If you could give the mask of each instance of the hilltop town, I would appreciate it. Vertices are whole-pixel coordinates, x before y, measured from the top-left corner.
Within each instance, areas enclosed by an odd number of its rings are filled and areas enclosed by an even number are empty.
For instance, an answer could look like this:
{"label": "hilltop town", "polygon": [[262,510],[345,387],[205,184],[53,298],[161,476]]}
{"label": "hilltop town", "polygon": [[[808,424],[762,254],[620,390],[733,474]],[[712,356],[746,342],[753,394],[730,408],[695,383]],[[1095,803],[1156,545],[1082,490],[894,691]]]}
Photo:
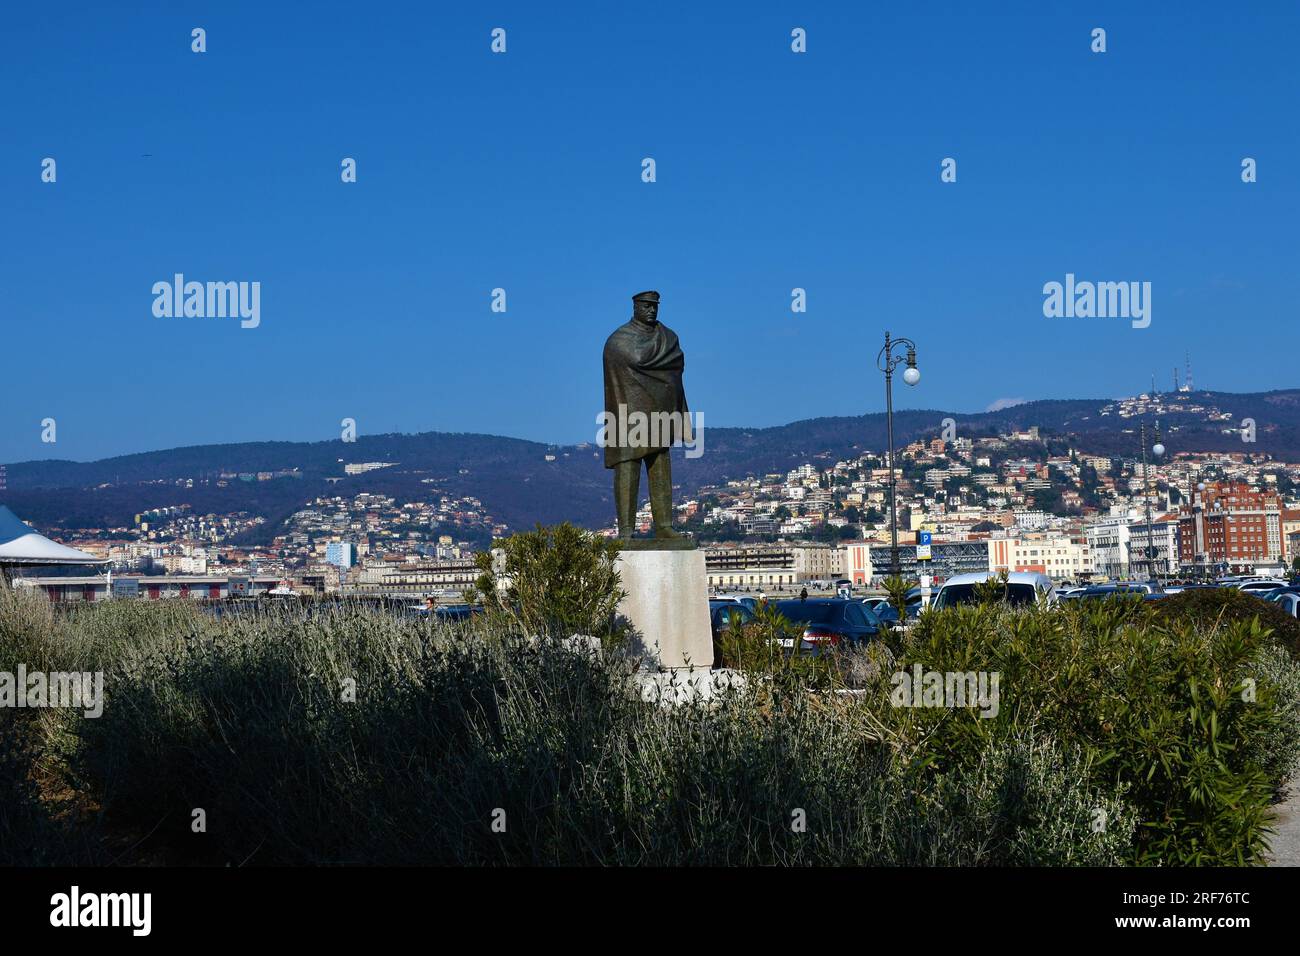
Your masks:
{"label": "hilltop town", "polygon": [[[1281,461],[1251,445],[1253,424],[1192,399],[1185,388],[1169,395],[1146,393],[1104,404],[1096,414],[1114,419],[1129,453],[1109,455],[1079,451],[1070,437],[1033,426],[967,437],[953,418],[937,421],[934,433],[898,448],[894,473],[899,561],[904,574],[943,577],[967,571],[1038,570],[1064,583],[1282,570],[1300,558],[1300,463]],[[81,529],[68,543],[111,561],[118,587],[154,596],[221,596],[277,586],[313,591],[380,594],[458,601],[477,575],[472,556],[515,528],[488,511],[479,497],[443,491],[444,480],[423,477],[419,497],[368,491],[323,495],[304,502],[267,535],[267,516],[245,511],[199,514],[187,503],[138,513],[129,527]],[[888,453],[873,449],[848,458],[821,454],[790,469],[699,485],[679,498],[677,522],[705,546],[710,586],[716,589],[780,590],[841,580],[870,585],[892,564]],[[1240,441],[1241,451],[1177,451],[1182,416],[1221,423],[1222,432]],[[200,485],[282,481],[300,476],[295,468],[264,472],[224,472],[196,479]],[[108,585],[79,578],[47,582],[54,597],[78,600],[108,592]],[[394,468],[393,461],[343,463],[348,478]],[[918,564],[915,546],[920,532],[929,532],[930,560]],[[637,514],[642,531],[651,527],[648,506]],[[195,477],[160,482],[193,489]],[[614,535],[613,520],[600,531]]]}

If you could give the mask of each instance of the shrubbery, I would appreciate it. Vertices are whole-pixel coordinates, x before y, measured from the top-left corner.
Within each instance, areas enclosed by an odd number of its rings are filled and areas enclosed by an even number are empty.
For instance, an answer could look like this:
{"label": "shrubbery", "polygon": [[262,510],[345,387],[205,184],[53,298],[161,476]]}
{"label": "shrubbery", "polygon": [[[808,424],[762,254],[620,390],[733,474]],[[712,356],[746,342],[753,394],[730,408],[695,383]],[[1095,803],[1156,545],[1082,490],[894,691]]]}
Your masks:
{"label": "shrubbery", "polygon": [[909,635],[899,663],[902,670],[916,663],[936,671],[994,671],[1000,674],[1001,705],[995,719],[964,719],[945,710],[913,709],[893,712],[904,724],[915,721],[927,755],[938,767],[973,765],[988,746],[1017,727],[1049,730],[1060,745],[1083,754],[1087,784],[1121,797],[1137,811],[1138,824],[1129,856],[1132,862],[1193,865],[1246,863],[1257,859],[1265,845],[1265,828],[1278,776],[1285,772],[1283,751],[1293,755],[1298,747],[1294,666],[1278,669],[1275,641],[1253,619],[1208,630],[1168,617],[1156,618],[1142,602],[1085,602],[1060,610],[974,606],[926,614]]}
{"label": "shrubbery", "polygon": [[1300,620],[1290,616],[1278,605],[1246,592],[1231,588],[1193,588],[1160,599],[1151,603],[1158,616],[1166,620],[1184,620],[1202,628],[1210,628],[1239,621],[1246,621],[1257,618],[1264,626],[1270,629],[1296,660],[1300,660]]}
{"label": "shrubbery", "polygon": [[[103,860],[109,842],[141,859],[212,863],[1115,865],[1256,863],[1265,845],[1270,800],[1300,749],[1300,670],[1253,615],[1208,623],[1141,602],[1090,602],[1054,611],[982,605],[924,614],[897,646],[815,659],[771,652],[785,626],[769,613],[726,637],[723,654],[750,674],[745,686],[702,704],[671,708],[642,701],[625,658],[530,639],[537,633],[591,632],[618,591],[603,542],[564,538],[565,561],[547,554],[567,531],[524,540],[502,570],[519,575],[488,618],[461,629],[350,606],[281,607],[217,618],[183,602],[120,602],[53,615],[41,596],[0,598],[0,666],[106,671],[103,717],[48,711],[18,734],[16,720],[0,724],[0,844],[24,859],[36,845],[78,846],[81,861]],[[918,664],[928,672],[999,672],[996,717],[967,708],[891,706],[893,676]],[[78,840],[46,811],[32,783],[56,776],[82,807]],[[577,590],[547,611],[529,611],[542,581]],[[191,831],[193,808],[206,811],[207,833]]]}
{"label": "shrubbery", "polygon": [[[1029,729],[1008,734],[967,765],[928,766],[901,734],[882,733],[878,712],[849,697],[809,694],[792,681],[760,682],[706,707],[662,708],[629,693],[623,662],[505,635],[493,640],[420,628],[404,635],[365,611],[342,611],[339,619],[265,617],[258,626],[220,627],[128,654],[110,683],[115,690],[102,719],[77,722],[83,743],[74,770],[107,801],[115,824],[142,832],[167,821],[154,835],[173,852],[209,863],[690,864],[948,864],[1115,863],[1125,858],[1133,812],[1098,788],[1082,782],[1081,755],[1062,750],[1050,735]],[[1095,808],[1105,807],[1115,825],[1103,835],[1089,831]],[[209,831],[199,837],[188,830],[191,808],[204,807]],[[349,675],[358,675],[357,703],[343,701],[338,690]]]}
{"label": "shrubbery", "polygon": [[475,556],[480,575],[467,597],[472,601],[482,601],[491,615],[503,626],[517,625],[529,634],[563,639],[575,634],[597,636],[616,644],[619,634],[614,611],[623,594],[614,562],[619,550],[618,540],[597,535],[568,523],[550,527],[540,527],[493,543],[501,558],[484,551]]}

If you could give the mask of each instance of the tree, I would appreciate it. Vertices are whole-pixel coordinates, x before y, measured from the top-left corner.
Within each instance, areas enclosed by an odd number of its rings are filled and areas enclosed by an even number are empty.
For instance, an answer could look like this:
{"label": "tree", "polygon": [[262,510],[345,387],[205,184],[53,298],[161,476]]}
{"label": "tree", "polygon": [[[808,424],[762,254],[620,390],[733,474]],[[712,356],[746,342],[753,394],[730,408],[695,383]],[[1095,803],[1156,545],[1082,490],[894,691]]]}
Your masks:
{"label": "tree", "polygon": [[614,562],[620,548],[616,539],[603,537],[567,523],[549,527],[538,525],[534,531],[520,533],[493,543],[502,554],[498,560],[492,552],[479,552],[474,560],[481,574],[466,596],[473,602],[481,600],[488,612],[517,619],[526,634],[562,638],[577,634],[612,637],[614,633],[614,611],[623,594]]}

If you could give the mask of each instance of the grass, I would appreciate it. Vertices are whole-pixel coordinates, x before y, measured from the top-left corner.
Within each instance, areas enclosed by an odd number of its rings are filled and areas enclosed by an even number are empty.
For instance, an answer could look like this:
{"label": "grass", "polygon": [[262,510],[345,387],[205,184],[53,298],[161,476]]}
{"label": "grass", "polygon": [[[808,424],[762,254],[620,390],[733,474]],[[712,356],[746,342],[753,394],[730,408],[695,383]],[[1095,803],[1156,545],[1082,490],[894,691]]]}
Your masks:
{"label": "grass", "polygon": [[[458,628],[349,606],[292,607],[216,618],[185,602],[116,602],[55,614],[42,597],[0,592],[0,669],[104,670],[107,701],[99,720],[68,711],[0,711],[0,861],[25,862],[263,864],[974,865],[1252,864],[1266,848],[1269,802],[1300,748],[1300,677],[1278,641],[1252,618],[1207,626],[1153,619],[1141,604],[1106,602],[1050,613],[991,607],[927,614],[899,646],[809,667],[738,645],[752,673],[745,687],[704,704],[671,708],[641,701],[624,658],[529,639],[493,615]],[[914,663],[936,670],[996,670],[1002,674],[999,716],[985,720],[970,711],[890,706],[889,677]],[[1241,699],[1247,677],[1256,681],[1253,701]]]}

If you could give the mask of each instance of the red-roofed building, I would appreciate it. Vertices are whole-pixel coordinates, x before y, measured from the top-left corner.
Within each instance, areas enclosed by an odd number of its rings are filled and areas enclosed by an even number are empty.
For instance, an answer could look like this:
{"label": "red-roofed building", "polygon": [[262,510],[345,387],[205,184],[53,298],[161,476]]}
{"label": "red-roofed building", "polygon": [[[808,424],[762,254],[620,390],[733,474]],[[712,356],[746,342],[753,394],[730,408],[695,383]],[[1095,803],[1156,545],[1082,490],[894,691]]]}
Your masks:
{"label": "red-roofed building", "polygon": [[1285,553],[1282,535],[1281,501],[1276,493],[1260,490],[1246,484],[1230,482],[1212,482],[1195,495],[1191,506],[1184,506],[1180,512],[1180,561],[1185,568],[1224,565],[1234,571],[1251,571],[1256,564],[1274,561]]}

